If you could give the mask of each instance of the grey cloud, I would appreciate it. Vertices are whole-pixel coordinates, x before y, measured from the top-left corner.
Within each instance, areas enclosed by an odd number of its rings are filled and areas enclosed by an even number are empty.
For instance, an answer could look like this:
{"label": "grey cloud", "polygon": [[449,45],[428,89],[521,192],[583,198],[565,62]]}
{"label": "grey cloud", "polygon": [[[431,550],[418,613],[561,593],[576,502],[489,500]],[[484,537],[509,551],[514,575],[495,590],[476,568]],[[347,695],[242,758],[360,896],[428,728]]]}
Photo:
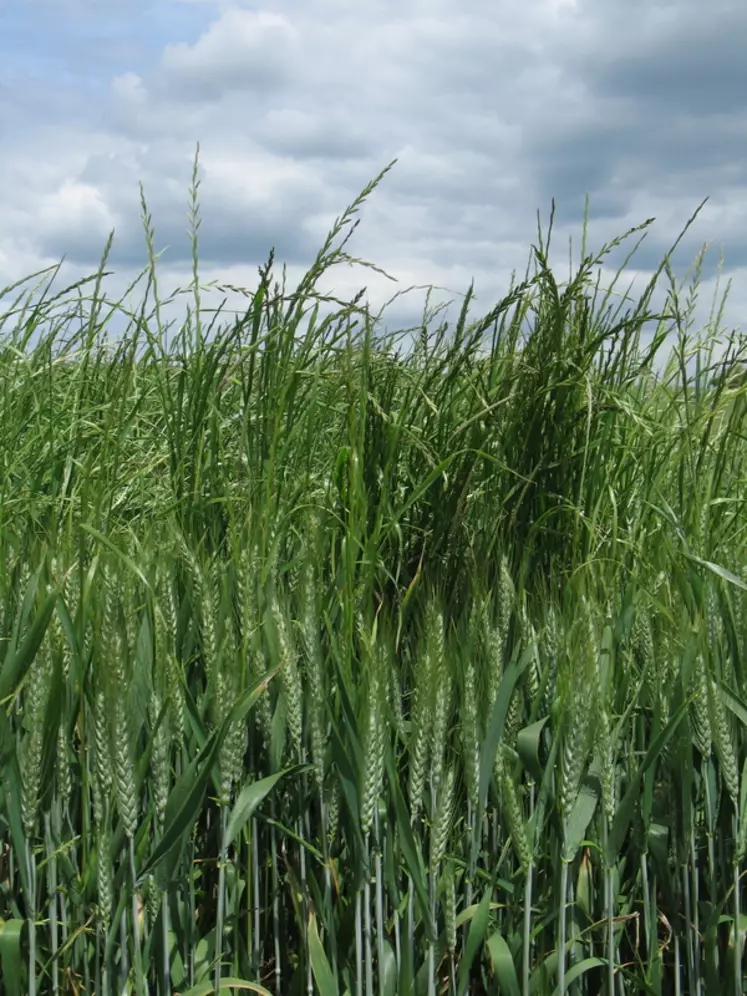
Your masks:
{"label": "grey cloud", "polygon": [[[5,95],[19,149],[54,158],[54,148],[31,142],[23,128],[27,117],[38,130],[51,112],[69,126],[68,145],[80,150],[67,175],[96,189],[118,229],[112,260],[127,270],[146,261],[137,182],[142,177],[156,230],[156,246],[171,245],[165,261],[189,272],[186,203],[195,141],[202,142],[200,262],[215,268],[262,263],[273,244],[279,259],[301,267],[310,264],[330,225],[370,179],[396,155],[400,160],[365,207],[352,251],[392,271],[392,258],[439,283],[443,272],[474,273],[484,311],[507,290],[512,268],[522,277],[536,230],[537,208],[545,231],[553,196],[556,202],[554,246],[565,279],[568,234],[579,247],[585,196],[590,194],[590,245],[593,249],[653,214],[658,219],[630,265],[653,270],[703,196],[712,199],[675,256],[675,267],[685,269],[706,238],[718,240],[706,260],[705,277],[714,276],[719,244],[725,242],[727,270],[747,265],[744,73],[739,44],[747,29],[742,5],[714,3],[704,18],[702,3],[590,1],[560,12],[551,0],[504,0],[498,4],[469,0],[456,11],[443,0],[374,6],[312,1],[284,5],[282,18],[224,4],[222,13],[196,3],[136,8],[126,45],[156,23],[163,41],[117,51],[110,75],[72,77],[67,95],[39,80],[18,99]],[[101,211],[58,226],[34,215],[28,199],[55,186],[28,179],[21,193],[0,201],[0,218],[33,242],[41,255],[63,255],[80,267],[96,265],[103,243]],[[422,295],[411,295],[416,304],[399,305],[387,315],[420,315]],[[190,18],[169,35],[169,18],[188,8]],[[608,259],[613,271],[633,244],[629,240]],[[104,53],[108,27],[101,21],[96,28]],[[462,294],[470,281],[449,282]],[[0,162],[0,182],[13,172]],[[747,315],[744,296],[734,306]],[[94,69],[103,74],[103,54]]]}
{"label": "grey cloud", "polygon": [[611,34],[612,24],[600,21],[600,46],[590,53],[581,69],[594,94],[622,96],[641,101],[658,112],[680,116],[683,112],[696,116],[744,111],[747,82],[747,63],[744,58],[744,39],[747,35],[747,10],[742,3],[710,4],[706,18],[702,4],[679,3],[670,7],[670,17],[666,19],[657,16],[661,6],[650,3],[638,22],[633,16],[620,33]]}
{"label": "grey cloud", "polygon": [[[255,211],[246,208],[237,210],[206,197],[201,208],[202,223],[198,233],[199,257],[203,266],[251,264],[264,260],[274,245],[279,260],[302,265],[310,263],[321,245],[323,235],[312,233],[299,226],[299,211],[289,207],[267,205]],[[169,265],[191,264],[192,248],[189,237],[186,198],[175,204],[162,197],[154,199],[158,206],[152,220],[155,232],[154,247],[157,253],[164,249],[163,261]],[[100,257],[106,237],[100,227],[82,226],[50,230],[34,241],[42,255],[57,258],[63,255],[73,264],[83,266]],[[133,210],[123,215],[115,227],[114,241],[109,260],[113,267],[139,268],[147,263],[147,245],[137,206],[133,204]]]}
{"label": "grey cloud", "polygon": [[309,112],[287,108],[271,109],[259,119],[253,131],[253,137],[272,153],[291,156],[297,159],[318,159],[322,160],[371,158],[377,154],[376,136],[359,125],[351,124],[347,115],[333,109],[326,115],[321,115],[317,110]]}

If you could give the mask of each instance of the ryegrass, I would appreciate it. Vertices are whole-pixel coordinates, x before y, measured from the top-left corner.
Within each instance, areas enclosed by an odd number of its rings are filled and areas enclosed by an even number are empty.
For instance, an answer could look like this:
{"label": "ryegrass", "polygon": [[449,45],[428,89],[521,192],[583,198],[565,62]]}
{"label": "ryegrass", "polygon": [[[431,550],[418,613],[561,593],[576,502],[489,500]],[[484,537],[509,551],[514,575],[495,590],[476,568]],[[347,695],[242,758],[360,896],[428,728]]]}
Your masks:
{"label": "ryegrass", "polygon": [[[108,246],[98,273],[57,295],[22,294],[4,316],[0,376],[0,783],[0,953],[3,993],[205,993],[231,984],[284,994],[505,993],[723,993],[743,990],[742,874],[747,844],[745,601],[745,382],[732,374],[745,350],[737,332],[722,338],[720,362],[713,361],[721,311],[701,340],[689,330],[702,258],[683,303],[667,257],[638,304],[625,310],[591,282],[595,267],[621,240],[583,257],[576,276],[559,286],[547,264],[549,243],[540,230],[527,277],[484,317],[468,321],[471,290],[454,329],[418,327],[409,352],[397,336],[382,336],[360,297],[322,319],[316,282],[332,266],[352,259],[336,242],[380,176],[342,217],[295,293],[272,281],[272,255],[242,316],[208,328],[197,275],[197,160],[189,204],[195,265],[187,320],[170,338],[161,318],[152,222],[142,197],[149,260],[145,298],[138,313],[102,296]],[[671,286],[664,315],[648,311],[654,284],[664,274]],[[105,328],[115,310],[129,315],[129,333],[108,345]]]}

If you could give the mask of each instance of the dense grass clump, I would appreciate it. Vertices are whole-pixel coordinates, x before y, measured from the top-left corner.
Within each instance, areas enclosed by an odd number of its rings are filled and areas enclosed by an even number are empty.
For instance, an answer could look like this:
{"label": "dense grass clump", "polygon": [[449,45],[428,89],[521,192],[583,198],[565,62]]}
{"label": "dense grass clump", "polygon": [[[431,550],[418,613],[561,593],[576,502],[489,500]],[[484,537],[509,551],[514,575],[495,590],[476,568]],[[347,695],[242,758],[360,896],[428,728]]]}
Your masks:
{"label": "dense grass clump", "polygon": [[[308,274],[292,294],[274,280],[272,255],[242,316],[206,329],[198,282],[196,178],[191,199],[195,268],[187,319],[173,335],[162,324],[150,217],[142,206],[149,256],[145,300],[119,343],[107,343],[106,326],[117,308],[101,291],[108,248],[98,274],[55,297],[23,294],[0,320],[0,699],[0,952],[3,993],[208,993],[228,988],[287,994],[510,994],[741,993],[743,978],[747,762],[745,379],[734,375],[745,349],[739,335],[690,335],[701,259],[683,305],[667,257],[635,308],[612,307],[592,273],[620,239],[583,261],[567,285],[555,282],[541,231],[526,278],[483,318],[469,320],[470,291],[455,327],[412,329],[412,342],[382,333],[359,297],[322,319],[317,281],[332,264],[353,261],[336,241],[380,176],[341,218]],[[671,283],[663,314],[648,310],[661,274]]]}

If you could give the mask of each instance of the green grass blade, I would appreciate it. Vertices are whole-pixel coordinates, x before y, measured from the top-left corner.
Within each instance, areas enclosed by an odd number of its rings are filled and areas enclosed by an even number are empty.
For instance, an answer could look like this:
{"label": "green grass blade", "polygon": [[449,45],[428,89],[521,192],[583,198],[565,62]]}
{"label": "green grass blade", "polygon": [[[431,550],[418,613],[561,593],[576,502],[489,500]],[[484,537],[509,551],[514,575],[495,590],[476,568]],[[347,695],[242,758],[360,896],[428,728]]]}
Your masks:
{"label": "green grass blade", "polygon": [[22,953],[21,936],[26,921],[10,920],[0,926],[0,965],[2,965],[2,980],[6,996],[22,996]]}
{"label": "green grass blade", "polygon": [[267,796],[282,778],[288,775],[299,774],[312,768],[308,765],[297,765],[277,772],[258,781],[249,781],[242,790],[233,807],[227,824],[225,846],[231,845],[236,839],[248,821]]}
{"label": "green grass blade", "polygon": [[339,996],[339,988],[328,961],[320,938],[315,915],[312,910],[309,915],[308,927],[309,955],[313,974],[320,996]]}
{"label": "green grass blade", "polygon": [[502,934],[496,932],[487,940],[487,946],[491,961],[492,968],[497,980],[501,994],[507,996],[521,996],[520,986],[513,959],[507,943]]}

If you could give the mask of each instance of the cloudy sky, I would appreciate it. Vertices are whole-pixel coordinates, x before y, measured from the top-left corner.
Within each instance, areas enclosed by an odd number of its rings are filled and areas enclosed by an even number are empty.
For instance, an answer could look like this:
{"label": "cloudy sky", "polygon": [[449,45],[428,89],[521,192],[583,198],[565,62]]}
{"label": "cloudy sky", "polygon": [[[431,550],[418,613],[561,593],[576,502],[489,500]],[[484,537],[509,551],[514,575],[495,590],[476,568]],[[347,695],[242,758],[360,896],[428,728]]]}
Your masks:
{"label": "cloudy sky", "polygon": [[[650,216],[657,219],[617,288],[636,296],[702,199],[710,198],[672,260],[681,279],[703,243],[710,243],[696,320],[707,322],[721,251],[725,256],[722,281],[733,278],[723,328],[747,327],[747,11],[743,0],[628,0],[379,0],[292,0],[259,4],[203,0],[0,0],[0,287],[67,257],[55,288],[95,270],[110,229],[116,229],[106,288],[111,299],[122,293],[146,260],[138,182],[142,181],[153,220],[162,294],[189,284],[191,269],[187,201],[196,143],[200,141],[200,278],[254,289],[259,266],[273,245],[293,287],[316,254],[335,218],[393,158],[399,160],[366,205],[348,251],[385,268],[397,284],[361,268],[338,267],[320,286],[347,299],[364,286],[374,309],[411,285],[444,287],[434,301],[459,300],[474,277],[478,317],[507,292],[512,270],[523,276],[540,217],[546,231],[552,197],[557,202],[552,257],[559,280],[568,279],[568,237],[577,263],[586,193],[590,196],[589,246],[594,249]],[[411,323],[422,313],[425,291],[415,289],[384,312],[390,329]],[[626,253],[617,250],[602,278],[608,282]],[[227,307],[241,308],[241,298],[229,293]]]}

